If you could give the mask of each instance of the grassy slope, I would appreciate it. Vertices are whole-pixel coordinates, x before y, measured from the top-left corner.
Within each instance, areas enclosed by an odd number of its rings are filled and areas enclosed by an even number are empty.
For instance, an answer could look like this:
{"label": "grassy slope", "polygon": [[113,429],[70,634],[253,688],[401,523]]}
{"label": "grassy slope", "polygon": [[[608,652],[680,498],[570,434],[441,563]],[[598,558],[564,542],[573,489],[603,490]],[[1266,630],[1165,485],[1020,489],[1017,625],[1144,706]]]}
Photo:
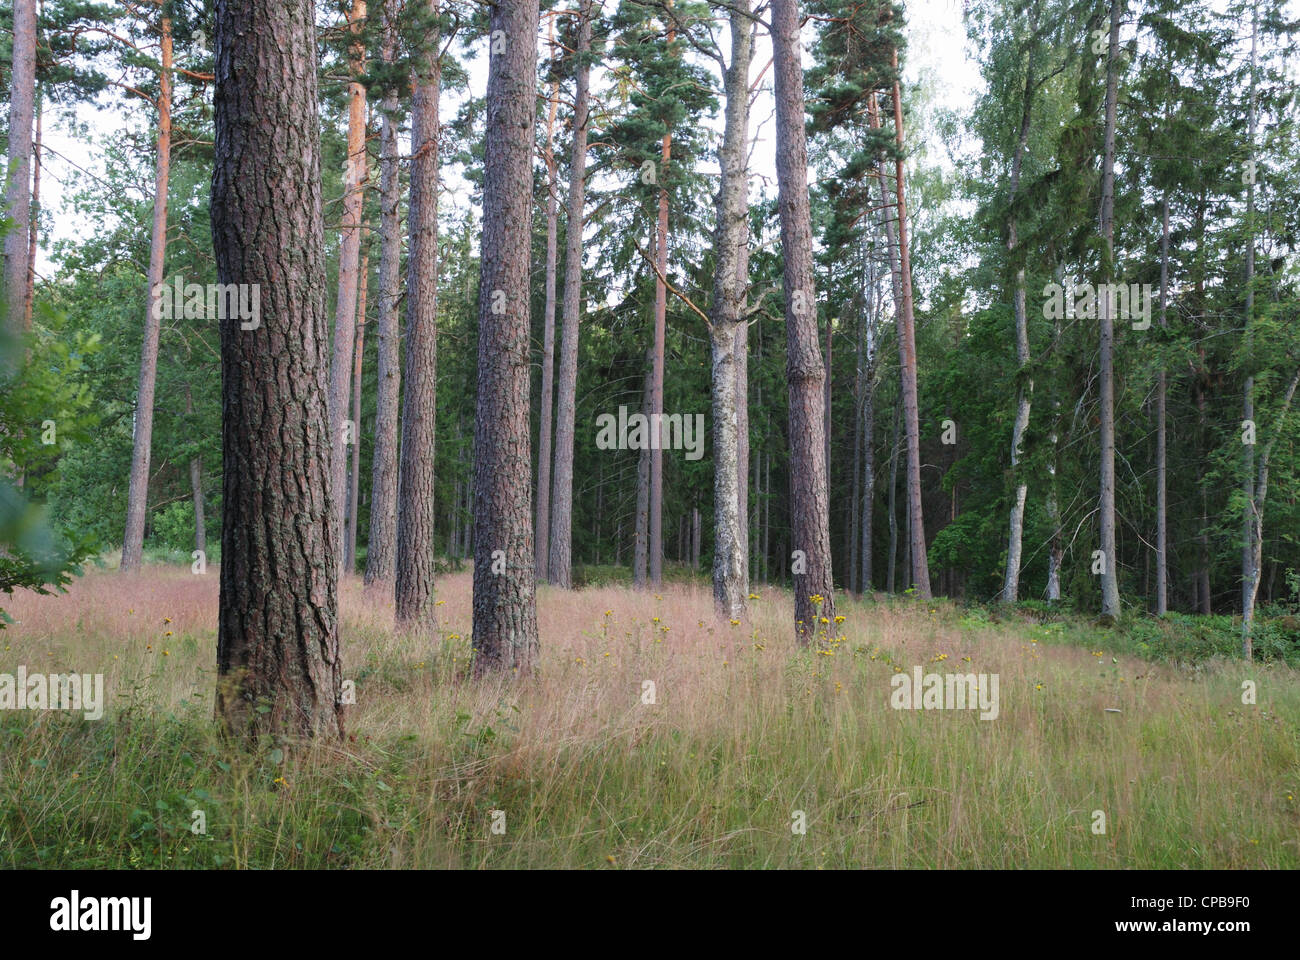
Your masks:
{"label": "grassy slope", "polygon": [[[348,740],[284,755],[270,744],[245,754],[221,744],[210,721],[217,576],[155,566],[136,578],[92,572],[65,597],[15,596],[11,610],[19,624],[0,634],[0,670],[103,672],[110,709],[100,723],[58,713],[0,711],[0,867],[338,867],[1297,867],[1300,857],[1300,674],[1292,667],[1212,660],[1188,669],[1139,659],[1079,624],[988,623],[945,604],[863,604],[843,599],[832,651],[796,651],[790,638],[788,595],[762,590],[752,626],[713,625],[708,589],[674,582],[658,597],[615,587],[540,592],[543,663],[540,681],[517,688],[466,683],[470,605],[468,572],[441,579],[438,637],[399,637],[387,628],[389,608],[349,579],[342,592],[348,677],[359,699],[348,715]],[[891,710],[889,676],[918,664],[937,672],[998,673],[1001,716],[982,722],[975,712]],[[1241,705],[1242,680],[1257,682],[1258,705]],[[505,810],[505,835],[491,834],[491,810]],[[206,835],[189,831],[195,809],[206,815]],[[655,681],[656,704],[642,703],[643,681]],[[795,810],[806,812],[807,833],[790,830]],[[1107,814],[1106,834],[1092,832],[1096,809]]]}

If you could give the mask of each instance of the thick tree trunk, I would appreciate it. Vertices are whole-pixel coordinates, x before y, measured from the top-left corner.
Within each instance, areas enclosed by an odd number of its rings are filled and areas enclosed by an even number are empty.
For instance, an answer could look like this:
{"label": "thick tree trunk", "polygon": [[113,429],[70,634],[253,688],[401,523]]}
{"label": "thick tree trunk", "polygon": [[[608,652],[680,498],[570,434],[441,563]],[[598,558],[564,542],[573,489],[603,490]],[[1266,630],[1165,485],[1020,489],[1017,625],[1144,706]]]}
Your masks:
{"label": "thick tree trunk", "polygon": [[[398,304],[401,245],[399,208],[400,188],[396,113],[399,105],[396,92],[389,92],[383,100],[380,154],[380,262],[378,274],[377,349],[377,386],[370,521],[365,579],[366,586],[382,584],[392,590],[395,578],[399,393],[400,383]],[[396,45],[396,0],[384,0],[384,30],[383,59],[387,65],[393,62]]]}
{"label": "thick tree trunk", "polygon": [[336,604],[337,571],[329,490],[328,329],[322,294],[325,278],[321,203],[315,6],[305,0],[218,0],[216,5],[215,134],[211,219],[219,283],[258,284],[260,313],[252,330],[234,319],[221,322],[223,413],[223,508],[216,713],[229,731],[254,739],[270,732],[301,736],[342,733],[341,670]]}
{"label": "thick tree trunk", "polygon": [[582,273],[585,184],[589,114],[589,89],[590,67],[587,58],[592,43],[591,0],[581,0],[579,14],[573,134],[566,230],[566,252],[560,362],[555,435],[555,460],[552,489],[549,582],[567,589],[572,587],[571,556],[577,365],[579,327],[582,309]]}
{"label": "thick tree trunk", "polygon": [[164,275],[167,239],[167,199],[170,163],[171,125],[171,73],[173,53],[170,17],[164,14],[160,20],[161,69],[159,94],[156,104],[158,111],[158,126],[154,205],[146,297],[146,311],[138,385],[132,458],[123,549],[120,570],[124,572],[138,571],[141,565],[151,458],[151,444],[160,332],[160,320],[156,292],[161,286]]}
{"label": "thick tree trunk", "polygon": [[15,223],[4,239],[6,315],[9,329],[15,333],[25,328],[25,290],[29,269],[28,256],[31,215],[31,172],[32,132],[35,96],[35,57],[37,22],[37,0],[13,0],[12,70],[9,78],[10,104],[8,121],[9,153],[6,171],[7,179],[4,215]]}
{"label": "thick tree trunk", "polygon": [[491,54],[488,78],[481,259],[474,473],[473,649],[475,675],[497,670],[528,675],[536,663],[539,643],[535,599],[535,569],[530,482],[530,319],[529,275],[531,236],[532,169],[538,0],[517,0],[493,6],[489,25],[493,36],[504,35],[505,43]]}
{"label": "thick tree trunk", "polygon": [[787,375],[789,386],[789,432],[791,479],[791,529],[798,566],[793,566],[796,638],[805,645],[820,633],[821,621],[833,622],[834,604],[830,546],[827,467],[824,440],[825,428],[823,387],[825,375],[818,339],[817,300],[813,274],[803,84],[799,36],[800,20],[797,0],[772,0],[772,26],[776,112],[776,156],[787,333]]}
{"label": "thick tree trunk", "polygon": [[358,528],[360,449],[362,383],[369,260],[368,253],[363,252],[361,259],[357,300],[356,338],[351,383],[352,387],[351,406],[354,429],[348,487],[348,503],[344,571],[350,574],[355,572],[357,554]]}
{"label": "thick tree trunk", "polygon": [[[365,146],[365,86],[355,78],[348,86],[349,102],[343,200],[340,230],[342,235],[338,271],[338,282],[330,383],[331,462],[331,490],[338,503],[335,515],[340,521],[336,536],[341,572],[349,562],[342,520],[346,511],[348,446],[358,442],[359,425],[354,422],[347,428],[353,356],[355,341],[364,187],[367,169]],[[347,27],[357,39],[367,16],[366,0],[352,0]],[[349,46],[349,71],[357,79],[365,69],[365,47],[359,38]]]}
{"label": "thick tree trunk", "polygon": [[[435,489],[437,282],[437,214],[439,111],[441,67],[438,57],[441,31],[434,29],[426,36],[413,92],[411,181],[408,219],[407,306],[403,405],[399,462],[395,598],[397,623],[421,628],[433,622],[435,560]],[[439,16],[439,0],[426,0],[430,17]]]}
{"label": "thick tree trunk", "polygon": [[[745,348],[748,232],[748,185],[747,162],[749,102],[748,75],[752,52],[752,31],[747,15],[750,0],[739,0],[730,17],[731,55],[725,78],[726,103],[723,140],[719,152],[721,179],[716,205],[717,224],[714,233],[715,267],[710,333],[714,480],[714,552],[712,576],[715,611],[720,618],[739,619],[745,615],[748,587],[746,479],[742,479],[748,454],[740,442],[747,431],[747,371],[743,370]],[[741,425],[741,407],[746,408],[744,430]]]}
{"label": "thick tree trunk", "polygon": [[[1113,622],[1119,618],[1118,561],[1116,554],[1114,381],[1113,362],[1114,321],[1110,295],[1098,296],[1100,333],[1099,394],[1101,468],[1099,505],[1100,511],[1100,547],[1103,559],[1101,576],[1103,620]],[[1118,82],[1119,33],[1125,0],[1111,0],[1110,29],[1105,112],[1104,149],[1099,227],[1105,248],[1103,253],[1102,284],[1110,284],[1113,271],[1113,220],[1115,135]]]}
{"label": "thick tree trunk", "polygon": [[[538,472],[535,530],[535,569],[538,580],[547,581],[548,577],[554,375],[558,226],[557,197],[559,188],[554,150],[554,131],[559,99],[558,81],[553,81],[550,90],[544,156],[547,175],[547,235],[543,327],[543,346],[539,427]],[[553,46],[554,18],[549,27],[551,41]]]}

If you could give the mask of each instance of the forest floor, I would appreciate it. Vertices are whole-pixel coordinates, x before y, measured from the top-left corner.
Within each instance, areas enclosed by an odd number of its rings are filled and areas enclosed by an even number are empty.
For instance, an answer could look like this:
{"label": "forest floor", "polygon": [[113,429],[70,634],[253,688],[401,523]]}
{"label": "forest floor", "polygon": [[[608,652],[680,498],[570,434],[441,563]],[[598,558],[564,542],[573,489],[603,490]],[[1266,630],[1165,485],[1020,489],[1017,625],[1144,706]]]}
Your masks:
{"label": "forest floor", "polygon": [[[0,710],[0,867],[469,867],[715,868],[1000,867],[1296,868],[1300,861],[1300,670],[1213,657],[1192,667],[1149,660],[1107,645],[1108,634],[1066,622],[994,621],[945,602],[839,599],[829,650],[797,649],[792,638],[789,593],[758,587],[751,625],[715,624],[707,583],[671,583],[656,595],[617,587],[540,591],[541,666],[536,680],[516,685],[468,681],[471,575],[457,572],[438,580],[438,634],[412,637],[390,629],[391,607],[350,576],[340,589],[347,678],[356,686],[345,739],[286,753],[272,745],[240,751],[222,742],[211,723],[218,576],[158,565],[133,578],[102,570],[77,579],[66,596],[14,595],[6,604],[16,623],[0,633],[0,673],[103,673],[106,709],[100,722],[62,711]],[[986,720],[972,709],[892,709],[891,675],[925,672],[998,675],[998,715]],[[1245,680],[1254,681],[1257,703],[1242,704]]]}

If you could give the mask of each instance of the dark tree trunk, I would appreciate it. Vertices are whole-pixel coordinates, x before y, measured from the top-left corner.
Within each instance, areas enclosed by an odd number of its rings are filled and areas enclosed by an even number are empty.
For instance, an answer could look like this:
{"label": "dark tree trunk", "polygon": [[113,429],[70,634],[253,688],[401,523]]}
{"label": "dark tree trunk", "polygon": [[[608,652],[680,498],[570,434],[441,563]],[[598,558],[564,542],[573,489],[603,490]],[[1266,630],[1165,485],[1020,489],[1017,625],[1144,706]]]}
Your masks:
{"label": "dark tree trunk", "polygon": [[303,736],[342,733],[341,669],[336,602],[338,564],[332,535],[327,397],[329,367],[320,176],[315,7],[304,0],[218,0],[216,5],[215,142],[210,214],[219,283],[259,285],[260,314],[253,330],[235,319],[221,322],[223,417],[223,508],[216,713],[230,732],[254,738],[267,732]]}
{"label": "dark tree trunk", "polygon": [[772,25],[776,111],[776,149],[787,331],[787,376],[789,384],[790,501],[793,550],[800,551],[802,570],[794,569],[796,639],[805,645],[818,633],[819,619],[833,620],[834,608],[830,545],[823,386],[825,375],[818,339],[817,302],[813,273],[803,86],[799,39],[800,18],[797,0],[772,0]]}
{"label": "dark tree trunk", "polygon": [[[438,52],[441,31],[434,29],[425,37],[413,93],[412,148],[407,276],[404,389],[399,462],[395,594],[397,623],[421,628],[433,622],[435,559],[435,439],[436,435],[437,209],[440,67]],[[430,17],[438,17],[438,0],[426,0]]]}
{"label": "dark tree trunk", "polygon": [[535,121],[535,77],[538,16],[538,0],[517,0],[492,7],[489,30],[506,41],[491,53],[488,82],[481,259],[474,476],[473,646],[475,675],[497,670],[527,675],[535,666],[539,645],[535,598],[535,559],[530,481],[530,312],[529,279],[533,129]]}

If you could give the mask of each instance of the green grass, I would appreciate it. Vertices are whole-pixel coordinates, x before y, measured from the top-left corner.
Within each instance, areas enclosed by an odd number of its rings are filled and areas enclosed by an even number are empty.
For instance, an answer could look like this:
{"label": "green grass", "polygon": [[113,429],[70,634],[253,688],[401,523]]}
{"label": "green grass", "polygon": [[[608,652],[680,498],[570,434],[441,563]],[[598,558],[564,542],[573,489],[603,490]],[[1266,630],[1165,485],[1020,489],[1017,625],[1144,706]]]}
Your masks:
{"label": "green grass", "polygon": [[[1284,662],[1249,665],[1214,655],[1193,665],[1134,657],[1126,633],[1090,632],[1085,623],[996,622],[950,604],[840,602],[839,642],[824,653],[795,648],[787,627],[789,596],[764,589],[751,625],[713,624],[707,589],[675,584],[652,596],[615,587],[540,594],[544,652],[540,678],[516,687],[468,682],[468,576],[445,578],[438,636],[400,636],[387,629],[387,610],[350,584],[343,597],[347,668],[359,695],[343,742],[236,749],[219,738],[210,719],[216,577],[152,570],[124,591],[116,574],[91,574],[64,598],[23,598],[18,627],[3,634],[0,673],[20,663],[107,673],[112,704],[103,722],[57,713],[0,712],[0,866],[77,868],[560,867],[1003,867],[1296,868],[1300,857],[1300,676]],[[999,673],[1001,715],[988,722],[969,711],[892,711],[889,677],[918,663],[927,671]],[[1258,703],[1242,705],[1242,680],[1254,681]],[[656,704],[641,702],[644,679],[656,681]],[[505,834],[491,833],[493,810],[505,811]],[[206,815],[206,834],[190,832],[195,809]],[[806,834],[791,831],[795,811],[804,811]],[[1096,810],[1106,814],[1106,833],[1092,832]],[[123,610],[102,611],[118,594]]]}

